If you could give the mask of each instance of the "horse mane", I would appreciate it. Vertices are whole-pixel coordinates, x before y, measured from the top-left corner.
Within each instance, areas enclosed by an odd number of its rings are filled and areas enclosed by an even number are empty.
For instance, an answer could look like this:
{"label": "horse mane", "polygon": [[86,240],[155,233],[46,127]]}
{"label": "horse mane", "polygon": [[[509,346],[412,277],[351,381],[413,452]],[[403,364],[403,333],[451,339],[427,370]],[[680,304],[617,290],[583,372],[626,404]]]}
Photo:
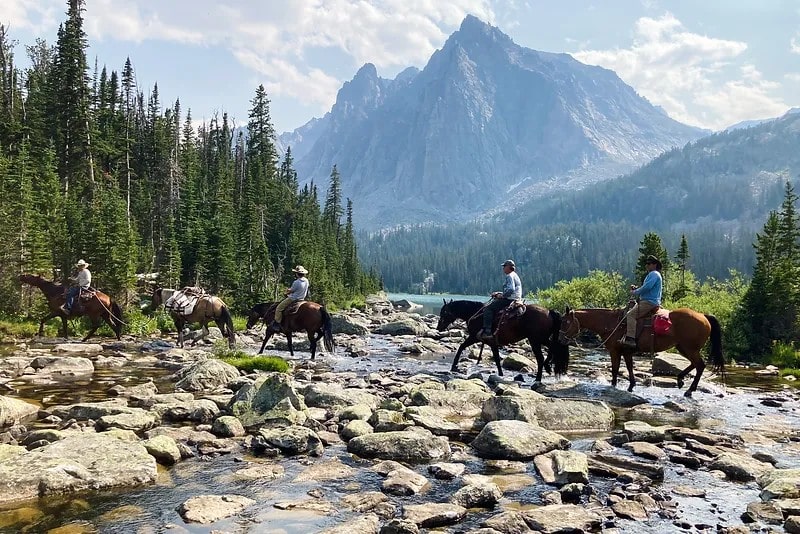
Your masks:
{"label": "horse mane", "polygon": [[21,282],[38,288],[43,291],[47,295],[63,291],[64,286],[50,281],[38,275],[22,274],[18,278]]}

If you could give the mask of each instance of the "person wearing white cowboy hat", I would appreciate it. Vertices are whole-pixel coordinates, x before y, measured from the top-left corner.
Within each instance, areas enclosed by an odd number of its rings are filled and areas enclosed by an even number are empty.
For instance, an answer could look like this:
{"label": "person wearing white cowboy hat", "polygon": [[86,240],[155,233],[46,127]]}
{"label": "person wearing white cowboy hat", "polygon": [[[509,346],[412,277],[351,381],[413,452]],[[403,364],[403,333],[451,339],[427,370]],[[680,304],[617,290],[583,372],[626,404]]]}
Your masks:
{"label": "person wearing white cowboy hat", "polygon": [[286,290],[284,299],[280,302],[276,308],[273,322],[270,327],[274,331],[278,332],[282,329],[280,324],[282,320],[284,310],[291,304],[298,301],[305,300],[307,297],[309,286],[309,281],[305,276],[309,272],[301,265],[297,265],[292,271],[297,276],[290,288]]}
{"label": "person wearing white cowboy hat", "polygon": [[493,338],[492,329],[492,325],[495,314],[508,306],[514,301],[522,298],[522,286],[521,281],[515,270],[516,268],[514,261],[509,259],[505,261],[501,264],[505,277],[503,288],[502,292],[496,292],[492,293],[492,302],[485,307],[483,317],[483,330],[480,335],[481,338],[488,339]]}
{"label": "person wearing white cowboy hat", "polygon": [[70,315],[75,300],[79,295],[81,290],[88,290],[91,285],[92,275],[88,268],[90,264],[81,258],[75,265],[78,270],[76,276],[70,279],[75,281],[75,285],[70,288],[67,293],[65,305],[61,305],[61,311],[68,315]]}

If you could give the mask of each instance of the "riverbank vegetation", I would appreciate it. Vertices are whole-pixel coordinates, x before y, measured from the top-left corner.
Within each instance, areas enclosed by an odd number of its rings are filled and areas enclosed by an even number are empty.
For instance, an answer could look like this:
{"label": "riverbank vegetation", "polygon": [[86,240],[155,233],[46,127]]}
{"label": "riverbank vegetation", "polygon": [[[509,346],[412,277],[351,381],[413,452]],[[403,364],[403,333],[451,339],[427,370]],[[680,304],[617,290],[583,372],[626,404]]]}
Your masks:
{"label": "riverbank vegetation", "polygon": [[291,267],[302,263],[310,272],[312,300],[327,303],[346,303],[378,288],[377,275],[365,272],[358,260],[352,218],[356,205],[342,196],[340,174],[334,166],[326,190],[318,184],[301,185],[289,148],[279,161],[268,95],[262,85],[255,90],[246,127],[239,129],[223,111],[198,126],[180,99],[163,105],[157,84],[150,88],[139,87],[130,58],[119,70],[87,62],[83,2],[72,0],[54,45],[41,39],[26,49],[28,67],[21,68],[14,55],[19,52],[6,26],[0,25],[0,222],[0,313],[16,315],[31,309],[38,299],[37,291],[21,288],[16,275],[29,272],[65,281],[79,257],[90,262],[94,283],[126,306],[136,302],[136,273],[157,273],[154,281],[165,287],[199,285],[227,300],[233,309],[242,311],[257,302],[276,300],[293,278]]}

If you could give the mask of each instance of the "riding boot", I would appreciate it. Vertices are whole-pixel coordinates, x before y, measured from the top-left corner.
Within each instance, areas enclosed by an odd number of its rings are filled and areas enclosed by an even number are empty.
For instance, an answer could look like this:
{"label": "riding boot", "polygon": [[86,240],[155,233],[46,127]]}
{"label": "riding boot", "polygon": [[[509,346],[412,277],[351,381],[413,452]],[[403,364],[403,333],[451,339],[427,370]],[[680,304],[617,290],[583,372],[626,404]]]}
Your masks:
{"label": "riding boot", "polygon": [[625,336],[624,339],[620,340],[621,344],[622,344],[627,347],[634,348],[637,346],[635,338],[629,336]]}
{"label": "riding boot", "polygon": [[275,320],[274,319],[272,323],[270,326],[270,330],[274,332],[280,332],[281,330],[281,324]]}
{"label": "riding boot", "polygon": [[70,309],[66,308],[66,305],[61,305],[59,308],[61,312],[68,316],[71,314]]}

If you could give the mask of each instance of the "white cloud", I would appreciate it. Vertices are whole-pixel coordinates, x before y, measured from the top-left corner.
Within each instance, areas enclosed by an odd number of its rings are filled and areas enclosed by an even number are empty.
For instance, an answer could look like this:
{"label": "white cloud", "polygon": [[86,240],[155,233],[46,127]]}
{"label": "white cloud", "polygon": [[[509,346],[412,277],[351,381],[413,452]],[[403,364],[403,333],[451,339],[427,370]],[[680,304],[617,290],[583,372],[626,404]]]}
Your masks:
{"label": "white cloud", "polygon": [[783,112],[788,107],[775,93],[780,87],[779,83],[765,80],[754,65],[743,63],[740,57],[747,49],[747,43],[716,38],[690,32],[671,14],[667,13],[659,18],[641,17],[635,24],[633,42],[630,48],[606,50],[582,50],[574,54],[579,61],[612,69],[624,80],[652,102],[661,106],[675,119],[690,124],[719,129],[739,121],[756,117],[774,116]]}
{"label": "white cloud", "polygon": [[799,83],[800,83],[800,72],[792,72],[784,75],[784,78],[792,82]]}
{"label": "white cloud", "polygon": [[790,51],[795,54],[800,54],[800,36],[796,35],[796,36],[792,37],[790,41]]}

